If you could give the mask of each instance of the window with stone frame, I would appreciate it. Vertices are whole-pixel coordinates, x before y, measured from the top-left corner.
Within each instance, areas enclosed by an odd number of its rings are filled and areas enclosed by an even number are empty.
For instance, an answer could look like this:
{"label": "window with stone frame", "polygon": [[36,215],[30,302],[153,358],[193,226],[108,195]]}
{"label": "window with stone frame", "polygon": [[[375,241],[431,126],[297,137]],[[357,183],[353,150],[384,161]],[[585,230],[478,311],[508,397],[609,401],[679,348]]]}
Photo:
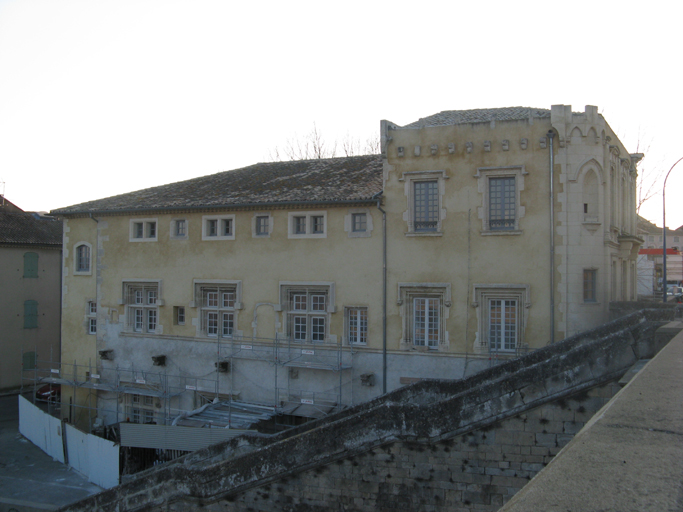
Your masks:
{"label": "window with stone frame", "polygon": [[512,284],[474,284],[474,291],[475,300],[472,305],[476,307],[478,323],[477,339],[475,343],[475,352],[482,353],[491,352],[514,353],[523,348],[524,333],[529,306],[530,287],[526,285]]}
{"label": "window with stone frame", "polygon": [[207,215],[202,217],[202,240],[206,241],[221,240],[235,240],[235,214],[230,214],[228,215]]}
{"label": "window with stone frame", "polygon": [[281,283],[281,308],[284,313],[286,335],[291,341],[306,343],[315,343],[332,342],[336,341],[336,336],[331,336],[329,331],[330,319],[330,313],[334,311],[334,287],[332,283],[291,283],[285,284]]}
{"label": "window with stone frame", "polygon": [[157,241],[157,218],[150,218],[146,219],[130,219],[130,235],[129,240],[132,242],[153,242]]}
{"label": "window with stone frame", "polygon": [[345,310],[346,332],[346,336],[348,344],[353,345],[366,345],[368,340],[368,307],[346,307]]}
{"label": "window with stone frame", "polygon": [[288,217],[288,238],[326,238],[327,234],[327,211],[317,211],[307,212],[303,211],[301,212],[289,212]]}
{"label": "window with stone frame", "polygon": [[451,303],[450,283],[399,283],[399,304],[401,308],[403,331],[401,342],[401,349],[420,348],[437,350],[446,348],[448,344],[448,333],[446,329],[446,321]]}
{"label": "window with stone frame", "polygon": [[443,206],[443,197],[445,193],[445,182],[448,178],[444,171],[415,171],[413,172],[405,172],[399,180],[404,182],[404,189],[407,200],[408,209],[404,212],[403,218],[408,224],[407,236],[442,236],[442,222],[445,218],[447,212]]}
{"label": "window with stone frame", "polygon": [[[189,306],[197,308],[198,319],[197,330],[198,335],[214,338],[224,338],[229,339],[241,336],[242,332],[237,329],[238,323],[238,312],[242,308],[241,297],[241,281],[222,281],[194,282],[194,300]],[[183,322],[185,313],[183,310]]]}
{"label": "window with stone frame", "polygon": [[522,233],[520,221],[525,215],[525,207],[521,205],[521,193],[524,189],[524,177],[528,174],[523,166],[508,166],[510,167],[479,168],[475,176],[478,180],[478,191],[482,199],[482,206],[478,208],[478,216],[482,222],[481,235],[518,235]]}
{"label": "window with stone frame", "polygon": [[129,283],[124,283],[124,303],[126,306],[126,325],[128,331],[143,333],[155,333],[158,326],[159,282],[131,282]]}
{"label": "window with stone frame", "polygon": [[597,269],[583,269],[583,301],[586,303],[597,303]]}

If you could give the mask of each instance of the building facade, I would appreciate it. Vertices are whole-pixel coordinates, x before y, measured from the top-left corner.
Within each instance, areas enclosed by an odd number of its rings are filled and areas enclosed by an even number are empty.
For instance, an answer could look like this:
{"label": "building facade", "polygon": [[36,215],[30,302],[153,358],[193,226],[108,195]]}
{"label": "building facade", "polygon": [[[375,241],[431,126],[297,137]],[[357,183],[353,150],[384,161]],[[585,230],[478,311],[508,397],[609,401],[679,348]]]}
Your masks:
{"label": "building facade", "polygon": [[61,370],[74,376],[75,387],[62,391],[73,406],[62,411],[77,423],[126,421],[169,423],[217,398],[269,404],[290,415],[312,416],[365,400],[420,378],[461,378],[490,365],[607,321],[609,301],[636,299],[636,257],[642,240],[636,236],[635,191],[636,163],[643,155],[629,155],[594,106],[578,114],[561,104],[548,109],[510,108],[442,112],[403,127],[381,121],[382,155],[263,164],[56,210],[64,222],[62,358],[76,364]]}
{"label": "building facade", "polygon": [[0,301],[0,346],[2,353],[0,360],[0,392],[18,389],[22,383],[22,369],[28,379],[25,384],[33,380],[31,374],[37,367],[39,361],[47,362],[54,361],[59,362],[60,352],[60,287],[62,238],[60,221],[36,214],[23,212],[0,195],[0,288],[3,292]]}

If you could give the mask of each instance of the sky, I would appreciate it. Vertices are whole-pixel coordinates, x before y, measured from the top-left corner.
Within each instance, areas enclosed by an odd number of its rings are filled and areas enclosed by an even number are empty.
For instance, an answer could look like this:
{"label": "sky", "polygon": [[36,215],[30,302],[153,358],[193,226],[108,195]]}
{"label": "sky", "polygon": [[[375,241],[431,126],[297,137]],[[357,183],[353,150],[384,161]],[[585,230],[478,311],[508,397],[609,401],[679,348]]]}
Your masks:
{"label": "sky", "polygon": [[[272,160],[275,150],[304,137],[315,127],[330,143],[349,137],[362,141],[377,136],[382,118],[403,125],[444,110],[524,106],[549,109],[552,104],[572,105],[574,111],[583,111],[585,105],[595,105],[630,152],[647,152],[639,167],[648,182],[683,156],[679,125],[683,117],[680,89],[681,18],[683,3],[658,1],[488,2],[429,1],[241,2],[219,0],[0,0],[0,193],[26,211],[47,211],[96,199]],[[683,225],[683,161],[667,180],[667,225],[673,228]],[[662,226],[661,180],[654,185],[659,194],[644,203],[640,214]]]}

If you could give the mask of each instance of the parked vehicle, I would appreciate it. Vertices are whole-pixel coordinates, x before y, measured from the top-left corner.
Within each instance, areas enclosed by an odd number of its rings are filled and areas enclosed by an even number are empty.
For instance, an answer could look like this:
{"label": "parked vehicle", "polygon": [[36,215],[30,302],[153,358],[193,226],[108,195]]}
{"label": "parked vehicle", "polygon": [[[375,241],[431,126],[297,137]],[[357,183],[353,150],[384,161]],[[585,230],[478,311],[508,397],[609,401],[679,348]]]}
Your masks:
{"label": "parked vehicle", "polygon": [[47,384],[39,388],[36,392],[36,400],[46,402],[61,402],[61,386],[58,384]]}
{"label": "parked vehicle", "polygon": [[667,286],[667,300],[673,300],[678,303],[683,303],[683,288],[676,286]]}

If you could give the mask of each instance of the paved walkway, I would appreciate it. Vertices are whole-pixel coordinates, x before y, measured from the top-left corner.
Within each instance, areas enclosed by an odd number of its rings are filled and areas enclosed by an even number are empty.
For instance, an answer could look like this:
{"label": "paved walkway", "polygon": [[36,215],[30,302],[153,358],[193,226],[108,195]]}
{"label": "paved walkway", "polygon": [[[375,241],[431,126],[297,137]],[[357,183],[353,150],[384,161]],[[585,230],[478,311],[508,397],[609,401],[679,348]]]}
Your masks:
{"label": "paved walkway", "polygon": [[0,396],[0,512],[10,511],[27,512],[53,510],[101,491],[100,487],[90,483],[82,476],[68,467],[54,460],[18,433],[18,395]]}
{"label": "paved walkway", "polygon": [[584,511],[621,512],[637,511],[670,512],[683,510],[683,331],[681,331],[597,414],[553,460],[549,465],[503,507],[500,512],[580,512]]}

